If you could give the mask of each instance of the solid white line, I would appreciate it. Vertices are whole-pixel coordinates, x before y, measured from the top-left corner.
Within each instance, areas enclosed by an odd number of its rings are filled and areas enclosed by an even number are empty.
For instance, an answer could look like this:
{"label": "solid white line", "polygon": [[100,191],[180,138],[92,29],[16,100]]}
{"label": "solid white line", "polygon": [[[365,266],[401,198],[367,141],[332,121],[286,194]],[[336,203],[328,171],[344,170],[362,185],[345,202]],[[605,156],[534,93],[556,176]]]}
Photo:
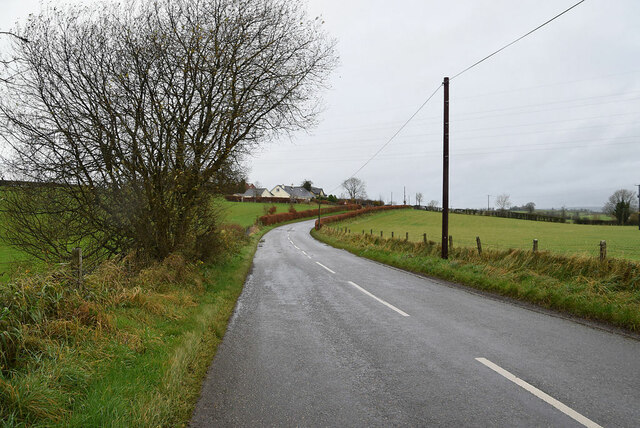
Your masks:
{"label": "solid white line", "polygon": [[355,287],[362,292],[383,304],[403,316],[408,317],[409,315],[396,307],[385,301],[379,298],[366,290],[355,283],[351,281],[348,281],[351,285]]}
{"label": "solid white line", "polygon": [[479,362],[493,370],[507,379],[511,381],[554,407],[586,427],[593,428],[602,428],[601,426],[575,411],[542,391],[538,389],[504,369],[490,361],[484,358],[474,358]]}
{"label": "solid white line", "polygon": [[322,267],[328,271],[333,274],[337,273],[335,272],[329,268],[320,263],[316,261],[317,264]]}

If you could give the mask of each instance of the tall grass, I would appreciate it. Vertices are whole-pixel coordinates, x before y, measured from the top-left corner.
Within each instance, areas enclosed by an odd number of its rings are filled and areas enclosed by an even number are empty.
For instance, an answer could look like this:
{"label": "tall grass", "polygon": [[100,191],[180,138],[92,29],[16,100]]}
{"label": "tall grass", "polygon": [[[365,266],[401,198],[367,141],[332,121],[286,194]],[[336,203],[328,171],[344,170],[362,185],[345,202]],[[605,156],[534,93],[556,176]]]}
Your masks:
{"label": "tall grass", "polygon": [[432,241],[425,243],[381,238],[364,234],[346,234],[330,228],[324,228],[319,231],[312,231],[313,235],[330,244],[350,251],[356,254],[411,271],[430,275],[519,299],[586,318],[605,322],[633,331],[640,331],[640,263],[619,259],[608,259],[602,262],[595,258],[584,256],[574,256],[522,250],[486,250],[480,255],[475,248],[455,248],[449,252],[449,260],[440,260],[440,245]]}
{"label": "tall grass", "polygon": [[259,237],[245,238],[243,227],[225,227],[220,239],[228,249],[216,262],[206,265],[190,264],[179,254],[171,255],[162,262],[140,267],[134,257],[118,262],[106,262],[79,284],[63,266],[36,272],[28,272],[0,287],[0,419],[4,426],[179,426],[187,423],[199,392],[201,380],[221,339],[250,265]]}

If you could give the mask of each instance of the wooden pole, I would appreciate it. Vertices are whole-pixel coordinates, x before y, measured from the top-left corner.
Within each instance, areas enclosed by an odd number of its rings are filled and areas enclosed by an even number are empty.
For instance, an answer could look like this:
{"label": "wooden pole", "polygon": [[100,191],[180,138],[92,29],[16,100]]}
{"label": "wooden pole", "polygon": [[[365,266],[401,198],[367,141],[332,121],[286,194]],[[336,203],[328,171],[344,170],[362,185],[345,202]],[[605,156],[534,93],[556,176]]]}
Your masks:
{"label": "wooden pole", "polygon": [[448,258],[448,247],[447,243],[448,233],[448,220],[449,198],[449,78],[445,77],[443,82],[444,88],[444,100],[443,123],[443,186],[442,225],[441,248],[441,258],[446,259]]}
{"label": "wooden pole", "polygon": [[449,251],[452,251],[453,249],[453,240],[452,235],[449,235],[448,240]]}
{"label": "wooden pole", "polygon": [[408,241],[408,232],[406,232],[405,241]]}
{"label": "wooden pole", "polygon": [[426,233],[423,233],[423,241],[425,245],[427,242],[427,237]]}
{"label": "wooden pole", "polygon": [[533,251],[534,253],[538,251],[538,239],[534,239],[533,242]]}
{"label": "wooden pole", "polygon": [[600,243],[600,261],[604,261],[606,258],[607,249],[605,240],[601,240]]}
{"label": "wooden pole", "polygon": [[77,247],[72,249],[72,268],[76,276],[78,286],[82,284],[83,271],[82,262],[82,249]]}
{"label": "wooden pole", "polygon": [[482,249],[481,240],[479,236],[476,237],[476,238],[478,254],[481,255],[482,253]]}

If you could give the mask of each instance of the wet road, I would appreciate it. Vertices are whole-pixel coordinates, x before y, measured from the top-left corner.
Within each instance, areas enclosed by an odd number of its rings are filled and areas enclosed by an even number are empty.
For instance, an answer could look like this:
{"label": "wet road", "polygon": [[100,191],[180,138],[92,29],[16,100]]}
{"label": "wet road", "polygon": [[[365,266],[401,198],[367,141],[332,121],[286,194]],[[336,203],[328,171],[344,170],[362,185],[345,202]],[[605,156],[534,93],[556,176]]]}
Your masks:
{"label": "wet road", "polygon": [[528,309],[374,263],[315,241],[309,234],[312,221],[279,227],[266,234],[256,253],[254,265],[222,343],[207,376],[192,422],[192,427],[219,426],[627,426],[640,426],[640,341]]}

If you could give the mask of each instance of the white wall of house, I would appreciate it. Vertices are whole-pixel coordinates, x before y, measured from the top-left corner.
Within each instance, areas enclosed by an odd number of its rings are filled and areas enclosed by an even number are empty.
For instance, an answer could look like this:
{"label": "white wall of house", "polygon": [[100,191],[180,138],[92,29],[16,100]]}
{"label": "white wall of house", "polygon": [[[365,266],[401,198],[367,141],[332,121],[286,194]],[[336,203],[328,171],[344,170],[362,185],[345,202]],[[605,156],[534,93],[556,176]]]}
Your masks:
{"label": "white wall of house", "polygon": [[285,190],[281,185],[277,185],[269,192],[273,195],[271,196],[277,198],[290,199],[290,194],[287,192]]}

